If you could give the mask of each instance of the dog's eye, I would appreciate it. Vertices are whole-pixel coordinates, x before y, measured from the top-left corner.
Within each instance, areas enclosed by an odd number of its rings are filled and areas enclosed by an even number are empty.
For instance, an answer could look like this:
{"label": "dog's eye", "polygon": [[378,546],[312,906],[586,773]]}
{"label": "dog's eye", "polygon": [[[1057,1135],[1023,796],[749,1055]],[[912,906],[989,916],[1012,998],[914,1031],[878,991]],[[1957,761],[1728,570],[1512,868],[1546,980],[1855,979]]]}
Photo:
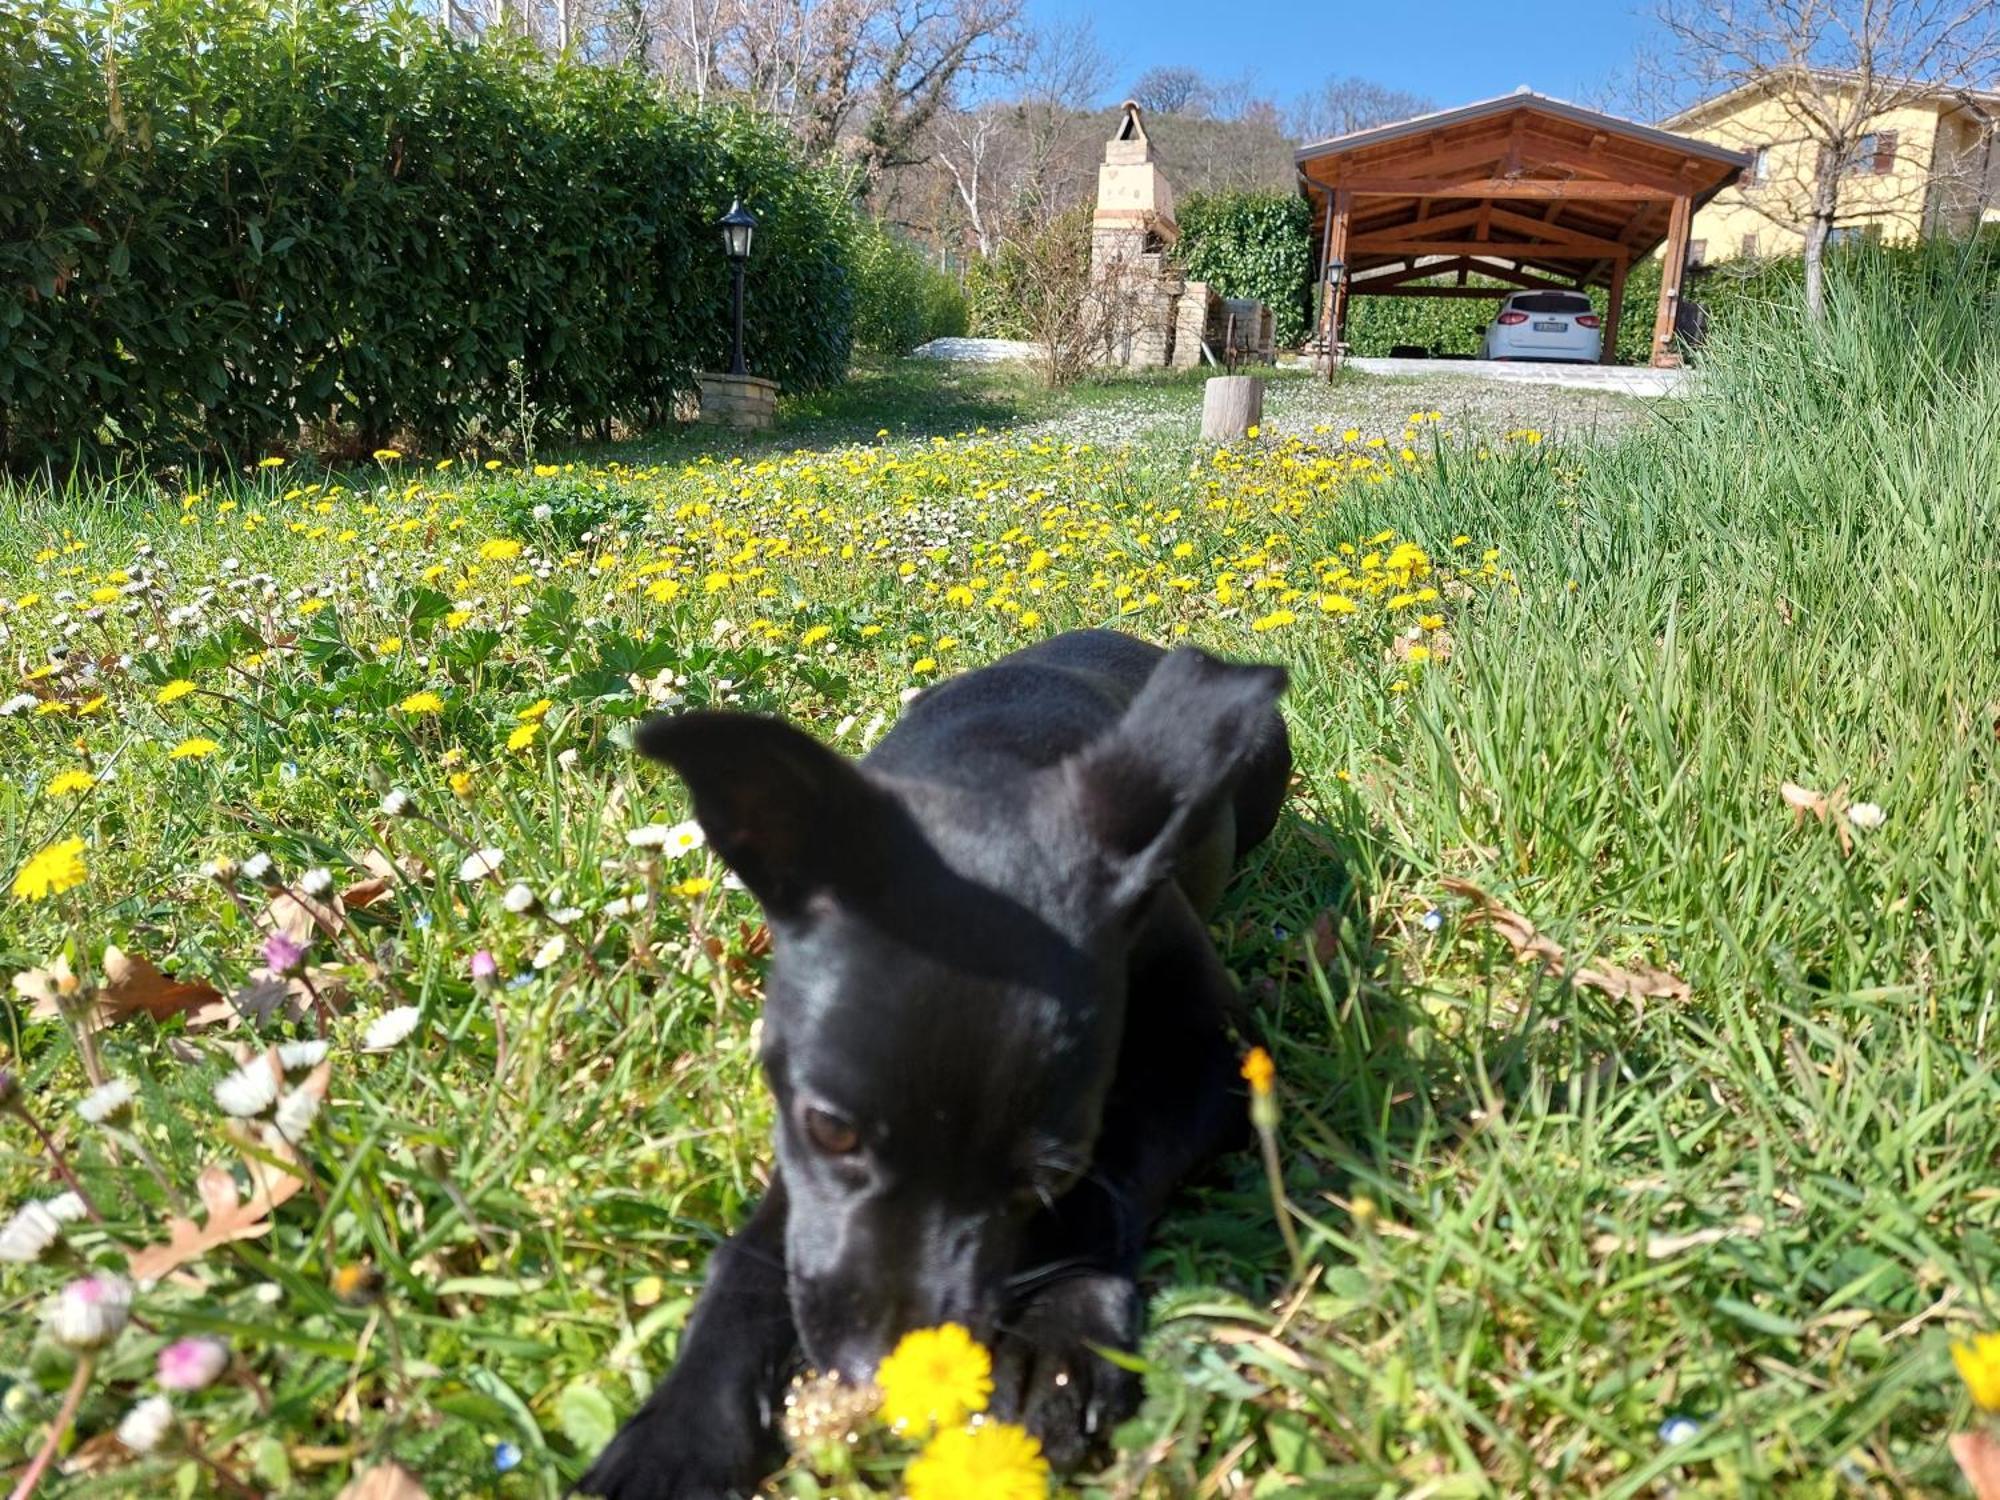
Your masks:
{"label": "dog's eye", "polygon": [[817,1149],[828,1155],[841,1156],[852,1154],[860,1144],[859,1132],[852,1123],[829,1111],[816,1107],[807,1107],[803,1112],[803,1122],[807,1135]]}

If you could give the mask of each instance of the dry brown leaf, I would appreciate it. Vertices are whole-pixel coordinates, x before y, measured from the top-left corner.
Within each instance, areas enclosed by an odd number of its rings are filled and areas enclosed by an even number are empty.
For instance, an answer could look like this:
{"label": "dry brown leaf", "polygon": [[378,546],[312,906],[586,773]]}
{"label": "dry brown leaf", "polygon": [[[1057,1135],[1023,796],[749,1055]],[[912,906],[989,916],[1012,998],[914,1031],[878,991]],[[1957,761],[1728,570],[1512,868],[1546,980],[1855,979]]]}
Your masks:
{"label": "dry brown leaf", "polygon": [[1832,821],[1845,854],[1851,853],[1853,845],[1852,833],[1845,815],[1848,807],[1847,788],[1845,782],[1831,794],[1824,794],[1790,781],[1783,781],[1780,787],[1781,799],[1793,810],[1795,823],[1801,823],[1809,813],[1822,823]]}
{"label": "dry brown leaf", "polygon": [[[257,1155],[246,1154],[245,1163],[253,1190],[247,1199],[240,1195],[231,1171],[221,1166],[209,1166],[197,1177],[196,1190],[206,1212],[202,1223],[176,1215],[169,1218],[169,1242],[137,1251],[129,1257],[129,1274],[137,1281],[157,1281],[223,1244],[260,1237],[270,1231],[269,1214],[304,1188],[304,1177],[285,1168],[298,1158],[281,1143],[275,1150],[265,1145]],[[331,1062],[322,1062],[300,1086],[323,1100],[331,1078]],[[267,1055],[273,1069],[281,1068],[274,1050]]]}
{"label": "dry brown leaf", "polygon": [[352,910],[367,909],[384,900],[394,888],[394,879],[382,876],[372,876],[349,886],[340,893],[339,899],[346,908]]}
{"label": "dry brown leaf", "polygon": [[1989,1430],[1982,1429],[1971,1432],[1952,1435],[1949,1441],[1951,1452],[1969,1485],[1976,1500],[2000,1500],[2000,1440]]}
{"label": "dry brown leaf", "polygon": [[144,956],[129,954],[114,945],[105,947],[102,966],[105,981],[101,997],[101,1013],[109,1020],[119,1020],[141,1011],[159,1023],[190,1012],[193,1025],[213,1024],[233,1018],[235,1013],[217,988],[202,982],[176,980],[166,975]]}
{"label": "dry brown leaf", "polygon": [[300,945],[307,945],[320,936],[336,936],[341,932],[344,908],[338,895],[326,902],[290,889],[278,892],[260,918],[266,931],[281,931]]}
{"label": "dry brown leaf", "polygon": [[428,1500],[427,1493],[419,1479],[407,1469],[393,1461],[381,1461],[361,1470],[339,1493],[336,1500]]}
{"label": "dry brown leaf", "polygon": [[362,855],[361,863],[368,872],[368,877],[357,881],[340,893],[340,903],[348,909],[366,909],[381,903],[401,884],[418,882],[427,878],[429,871],[422,860],[407,855],[392,859],[380,850],[371,848]]}
{"label": "dry brown leaf", "polygon": [[1506,907],[1472,882],[1446,877],[1441,883],[1448,892],[1472,903],[1475,908],[1471,920],[1483,922],[1502,935],[1518,956],[1530,959],[1574,984],[1598,990],[1612,998],[1631,1001],[1637,1014],[1643,1014],[1644,1001],[1650,998],[1687,999],[1692,990],[1685,980],[1667,971],[1646,966],[1586,965],[1570,968],[1564,947],[1539,932],[1528,918]]}

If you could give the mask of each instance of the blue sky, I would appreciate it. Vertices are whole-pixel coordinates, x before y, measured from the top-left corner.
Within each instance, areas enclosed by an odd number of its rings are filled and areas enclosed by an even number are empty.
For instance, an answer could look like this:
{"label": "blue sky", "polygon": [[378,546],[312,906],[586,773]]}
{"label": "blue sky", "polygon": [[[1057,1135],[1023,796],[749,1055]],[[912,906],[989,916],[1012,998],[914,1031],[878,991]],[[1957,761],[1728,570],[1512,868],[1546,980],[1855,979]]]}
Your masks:
{"label": "blue sky", "polygon": [[1609,77],[1627,70],[1653,25],[1634,0],[1356,0],[1054,0],[1028,0],[1028,13],[1038,24],[1051,25],[1088,16],[1114,65],[1113,103],[1145,68],[1162,65],[1192,66],[1221,79],[1252,73],[1258,91],[1284,103],[1332,74],[1354,74],[1432,98],[1447,107],[1511,91],[1520,84],[1566,99],[1593,90]]}

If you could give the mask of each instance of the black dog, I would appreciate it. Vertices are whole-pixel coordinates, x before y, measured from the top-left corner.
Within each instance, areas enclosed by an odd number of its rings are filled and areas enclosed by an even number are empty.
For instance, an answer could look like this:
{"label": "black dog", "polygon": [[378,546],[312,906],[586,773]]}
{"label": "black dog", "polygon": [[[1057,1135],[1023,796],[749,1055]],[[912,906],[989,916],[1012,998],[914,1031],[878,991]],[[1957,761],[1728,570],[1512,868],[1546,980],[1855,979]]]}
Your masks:
{"label": "black dog", "polygon": [[1180,1176],[1241,1132],[1244,1110],[1227,1018],[1235,993],[1202,925],[1238,857],[1272,829],[1291,768],[1278,668],[1227,664],[1190,647],[1170,653],[1111,631],[1081,631],[1049,640],[925,691],[864,760],[852,763],[777,719],[707,711],[647,722],[637,743],[684,777],[712,846],[762,902],[775,938],[761,1056],[780,1110],[771,1188],[743,1230],[716,1254],[672,1373],[599,1459],[579,1488],[618,1500],[702,1500],[749,1491],[782,1457],[774,1418],[785,1384],[800,1362],[864,1381],[905,1331],[957,1321],[994,1350],[996,1412],[1027,1424],[1059,1470],[1079,1465],[1137,1404],[1136,1381],[1090,1347],[1134,1348],[1141,1315],[1135,1281],[1144,1235]]}

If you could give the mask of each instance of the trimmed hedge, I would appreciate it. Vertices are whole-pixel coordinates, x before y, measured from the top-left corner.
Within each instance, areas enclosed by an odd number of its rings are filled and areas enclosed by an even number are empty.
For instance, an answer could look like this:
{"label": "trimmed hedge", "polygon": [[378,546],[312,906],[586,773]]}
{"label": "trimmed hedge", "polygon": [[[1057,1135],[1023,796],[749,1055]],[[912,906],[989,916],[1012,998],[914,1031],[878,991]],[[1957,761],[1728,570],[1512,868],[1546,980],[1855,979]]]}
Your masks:
{"label": "trimmed hedge", "polygon": [[434,441],[535,408],[543,421],[578,429],[659,420],[725,352],[728,274],[713,221],[739,192],[761,219],[748,277],[747,348],[752,367],[796,390],[838,381],[848,361],[853,224],[841,182],[801,167],[783,136],[742,114],[685,112],[632,72],[550,64],[524,43],[463,44],[399,6],[377,20],[338,0],[138,0],[105,12],[79,0],[0,9],[0,456],[14,462],[70,459],[97,446],[243,457],[335,425],[371,444],[403,433]]}
{"label": "trimmed hedge", "polygon": [[1275,342],[1282,348],[1304,341],[1311,326],[1312,272],[1309,205],[1296,194],[1243,192],[1192,196],[1179,205],[1177,219],[1181,234],[1176,254],[1189,279],[1209,283],[1220,296],[1260,298],[1273,309]]}

